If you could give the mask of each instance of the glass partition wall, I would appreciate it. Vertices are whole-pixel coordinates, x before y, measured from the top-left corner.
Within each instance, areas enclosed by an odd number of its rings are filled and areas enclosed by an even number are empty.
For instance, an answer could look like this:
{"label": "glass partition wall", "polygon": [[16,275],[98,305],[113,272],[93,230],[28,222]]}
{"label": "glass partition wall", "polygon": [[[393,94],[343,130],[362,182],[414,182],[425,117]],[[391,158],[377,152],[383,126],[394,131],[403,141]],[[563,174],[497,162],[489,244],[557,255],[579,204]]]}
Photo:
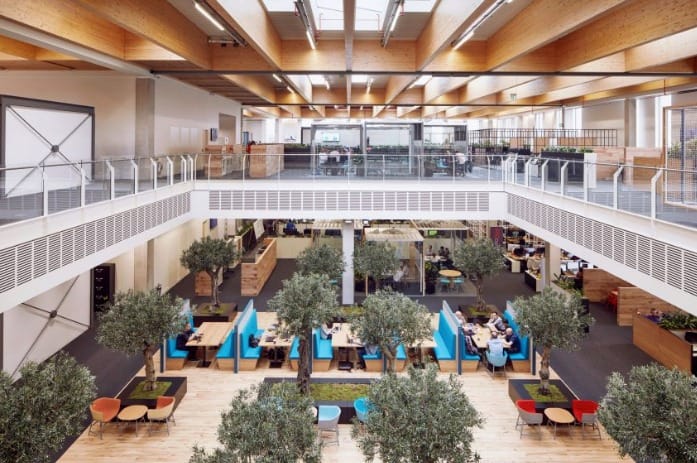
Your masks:
{"label": "glass partition wall", "polygon": [[360,175],[361,167],[365,162],[364,158],[363,125],[316,124],[311,126],[311,144],[312,154],[318,154],[312,157],[314,175],[335,176]]}
{"label": "glass partition wall", "polygon": [[422,143],[421,139],[422,127],[421,123],[365,123],[365,137],[366,155],[366,175],[380,175],[386,178],[410,176],[418,173],[418,163],[415,158],[422,152]]}

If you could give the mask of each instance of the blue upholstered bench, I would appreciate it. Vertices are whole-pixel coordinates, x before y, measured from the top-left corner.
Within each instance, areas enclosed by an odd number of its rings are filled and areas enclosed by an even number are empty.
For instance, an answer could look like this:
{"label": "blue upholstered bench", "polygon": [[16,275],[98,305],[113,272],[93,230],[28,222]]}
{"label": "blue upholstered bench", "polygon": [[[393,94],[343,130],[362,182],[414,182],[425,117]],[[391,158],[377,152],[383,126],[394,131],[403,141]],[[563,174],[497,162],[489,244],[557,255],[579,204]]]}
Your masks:
{"label": "blue upholstered bench", "polygon": [[447,319],[443,311],[441,311],[439,317],[438,329],[433,332],[433,337],[435,342],[434,353],[438,361],[440,370],[447,372],[457,372],[456,347],[456,340],[457,336],[456,332]]}
{"label": "blue upholstered bench", "polygon": [[300,356],[299,351],[299,339],[296,335],[292,341],[289,354],[289,358],[291,370],[298,370],[298,364]]}
{"label": "blue upholstered bench", "polygon": [[[367,372],[383,372],[383,356],[381,350],[378,348],[375,354],[364,354],[363,358],[364,358]],[[407,354],[403,344],[399,344],[396,352],[395,371],[402,371],[406,365]]]}
{"label": "blue upholstered bench", "polygon": [[313,331],[313,371],[328,371],[330,366],[331,361],[333,358],[333,352],[331,339],[321,339],[319,329],[315,328]]}
{"label": "blue upholstered bench", "polygon": [[529,337],[527,336],[524,337],[520,335],[519,327],[516,321],[507,309],[503,314],[504,319],[506,320],[508,324],[519,337],[520,341],[520,352],[509,354],[509,358],[514,371],[521,372],[525,372],[529,373],[531,371]]}
{"label": "blue upholstered bench", "polygon": [[228,335],[223,343],[220,347],[216,355],[216,359],[218,368],[222,370],[234,370],[235,346],[235,337],[236,331],[232,330]]}
{"label": "blue upholstered bench", "polygon": [[166,370],[175,370],[182,369],[185,363],[188,356],[188,350],[177,349],[176,344],[176,337],[169,337],[166,342]]}
{"label": "blue upholstered bench", "polygon": [[255,347],[250,346],[249,339],[251,334],[258,340],[265,330],[259,329],[257,325],[257,313],[256,309],[251,309],[251,313],[238,326],[238,330],[240,342],[240,347],[239,364],[238,369],[241,371],[251,371],[255,370],[263,348],[259,346]]}

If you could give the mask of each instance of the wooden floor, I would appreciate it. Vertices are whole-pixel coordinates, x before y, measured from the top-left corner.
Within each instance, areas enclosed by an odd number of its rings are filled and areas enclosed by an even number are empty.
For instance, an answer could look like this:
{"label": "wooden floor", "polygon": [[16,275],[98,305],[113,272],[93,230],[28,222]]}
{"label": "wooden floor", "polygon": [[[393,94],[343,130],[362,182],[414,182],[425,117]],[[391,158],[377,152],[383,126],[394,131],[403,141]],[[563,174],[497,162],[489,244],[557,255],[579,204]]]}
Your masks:
{"label": "wooden floor", "polygon": [[[236,391],[262,381],[265,376],[296,376],[289,368],[275,369],[260,368],[256,371],[236,374],[214,368],[196,368],[192,363],[181,370],[168,373],[186,376],[188,380],[188,392],[175,412],[176,426],[171,426],[171,435],[160,433],[149,436],[144,425],[136,437],[132,425],[126,426],[115,424],[107,425],[103,439],[83,433],[58,462],[65,463],[109,463],[113,462],[186,463],[189,459],[193,445],[198,444],[209,449],[217,446],[216,434],[221,411],[225,410]],[[508,462],[535,462],[574,463],[585,461],[596,463],[625,461],[618,456],[616,444],[603,432],[602,441],[588,433],[584,439],[580,428],[560,429],[555,441],[550,429],[543,428],[540,436],[531,431],[520,439],[514,427],[517,413],[507,393],[507,380],[501,377],[493,378],[481,367],[477,372],[464,374],[458,378],[474,406],[485,418],[484,428],[475,430],[475,450],[480,453],[483,462],[497,463]],[[330,445],[323,450],[323,462],[361,462],[363,458],[350,436],[350,425],[340,425],[340,446]],[[341,378],[374,377],[378,375],[359,371],[347,372],[334,370],[323,373],[315,373],[312,377],[334,377]],[[509,372],[508,378],[527,378],[531,375]]]}

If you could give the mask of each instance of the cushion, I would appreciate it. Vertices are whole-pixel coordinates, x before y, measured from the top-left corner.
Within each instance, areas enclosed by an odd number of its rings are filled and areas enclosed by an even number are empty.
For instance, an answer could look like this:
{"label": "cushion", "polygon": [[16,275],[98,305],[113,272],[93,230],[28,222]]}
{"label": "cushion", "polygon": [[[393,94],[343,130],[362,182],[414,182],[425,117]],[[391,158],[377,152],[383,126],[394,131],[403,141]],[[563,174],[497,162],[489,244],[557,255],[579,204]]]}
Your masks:
{"label": "cushion", "polygon": [[252,347],[249,346],[249,336],[252,335],[257,338],[260,338],[264,331],[264,330],[257,328],[257,312],[253,308],[251,312],[243,326],[237,327],[240,331],[240,343],[241,347],[240,358],[251,359],[261,357],[262,346]]}
{"label": "cushion", "polygon": [[527,360],[529,357],[529,337],[525,336],[520,338],[520,343],[521,347],[520,352],[510,354],[509,357],[512,360]]}
{"label": "cushion", "polygon": [[453,354],[454,349],[451,350],[441,335],[439,331],[434,331],[433,335],[435,343],[434,352],[437,359],[442,360],[455,360],[454,352]]}
{"label": "cushion", "polygon": [[186,359],[188,356],[188,351],[186,350],[177,349],[176,344],[176,338],[169,337],[167,341],[167,357],[175,359],[178,358],[182,358]]}
{"label": "cushion", "polygon": [[321,340],[319,334],[319,330],[314,328],[313,332],[314,346],[314,350],[313,354],[315,359],[320,359],[324,360],[333,358],[333,354],[332,343],[331,339]]}
{"label": "cushion", "polygon": [[290,348],[289,359],[294,360],[299,360],[300,356],[299,351],[299,337],[294,337],[294,338]]}
{"label": "cushion", "polygon": [[219,349],[216,355],[216,358],[234,358],[235,345],[234,341],[235,337],[235,331],[232,331],[227,337]]}

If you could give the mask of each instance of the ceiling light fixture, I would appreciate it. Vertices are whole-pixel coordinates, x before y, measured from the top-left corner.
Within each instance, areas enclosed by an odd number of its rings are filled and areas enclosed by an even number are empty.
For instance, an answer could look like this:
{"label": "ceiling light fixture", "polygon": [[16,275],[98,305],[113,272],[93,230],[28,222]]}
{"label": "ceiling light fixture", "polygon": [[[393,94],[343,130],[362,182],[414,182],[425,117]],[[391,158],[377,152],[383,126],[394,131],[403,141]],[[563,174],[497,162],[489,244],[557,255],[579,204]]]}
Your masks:
{"label": "ceiling light fixture", "polygon": [[297,13],[306,31],[306,36],[311,47],[314,51],[316,48],[315,35],[314,33],[313,24],[308,13],[303,0],[296,0],[294,1]]}
{"label": "ceiling light fixture", "polygon": [[366,93],[369,93],[371,89],[372,84],[374,79],[372,78],[373,77],[369,78],[366,84]]}
{"label": "ceiling light fixture", "polygon": [[314,38],[310,29],[307,29],[306,32],[306,36],[310,45],[312,49],[312,50],[316,50],[316,46],[315,43]]}
{"label": "ceiling light fixture", "polygon": [[283,82],[281,78],[275,73],[271,75],[273,76],[273,77],[277,82],[281,83]]}
{"label": "ceiling light fixture", "polygon": [[227,33],[239,44],[243,46],[247,46],[247,43],[243,37],[233,29],[219,16],[217,12],[213,9],[203,0],[194,0],[195,9],[219,30]]}
{"label": "ceiling light fixture", "polygon": [[512,0],[498,0],[488,8],[460,37],[451,43],[451,44],[454,49],[458,49],[460,47],[466,42],[471,39],[474,35],[475,30],[482,24],[499,8],[506,3],[511,3]]}
{"label": "ceiling light fixture", "polygon": [[[383,36],[381,42],[381,46],[386,47],[388,43],[390,38],[396,27],[397,22],[401,13],[400,12],[400,8],[403,4],[405,0],[389,0],[389,4],[387,5],[383,32]],[[385,27],[389,24],[389,28]]]}
{"label": "ceiling light fixture", "polygon": [[329,81],[325,78],[325,85],[327,90],[330,90],[331,89]]}
{"label": "ceiling light fixture", "polygon": [[292,94],[296,93],[295,92],[288,84],[286,87],[288,91]]}
{"label": "ceiling light fixture", "polygon": [[431,80],[432,76],[430,75],[422,75],[412,83],[409,87],[409,89],[410,89],[416,86],[423,86],[425,85]]}

